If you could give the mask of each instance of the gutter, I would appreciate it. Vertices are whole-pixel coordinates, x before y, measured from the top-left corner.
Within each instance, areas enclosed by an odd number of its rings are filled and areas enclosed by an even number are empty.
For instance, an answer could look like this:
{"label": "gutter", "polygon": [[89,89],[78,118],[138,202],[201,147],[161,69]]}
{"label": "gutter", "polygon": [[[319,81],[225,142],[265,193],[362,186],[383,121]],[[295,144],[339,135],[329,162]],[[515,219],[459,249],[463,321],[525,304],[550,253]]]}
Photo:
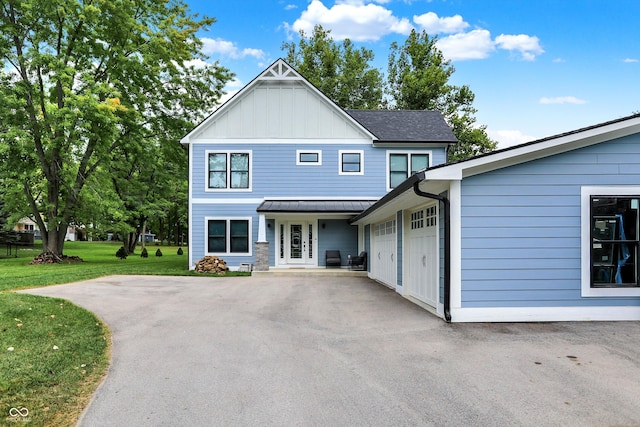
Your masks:
{"label": "gutter", "polygon": [[414,182],[413,187],[414,193],[419,196],[437,200],[442,203],[444,210],[445,223],[444,262],[444,304],[444,314],[446,322],[451,322],[450,302],[451,276],[451,255],[450,242],[451,238],[450,209],[450,202],[447,197],[422,191],[419,187],[420,179]]}

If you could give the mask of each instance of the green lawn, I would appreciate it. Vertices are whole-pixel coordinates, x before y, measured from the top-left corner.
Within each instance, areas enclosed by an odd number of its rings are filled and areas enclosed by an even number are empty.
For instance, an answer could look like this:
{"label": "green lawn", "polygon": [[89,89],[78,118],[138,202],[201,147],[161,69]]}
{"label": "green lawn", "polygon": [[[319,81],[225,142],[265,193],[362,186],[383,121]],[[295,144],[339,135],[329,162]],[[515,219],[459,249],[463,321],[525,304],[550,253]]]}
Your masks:
{"label": "green lawn", "polygon": [[[66,242],[65,255],[82,257],[83,262],[51,265],[29,265],[30,261],[40,252],[40,248],[19,250],[18,258],[0,258],[0,425],[27,422],[31,425],[73,426],[88,403],[93,392],[105,374],[108,366],[110,346],[110,333],[107,327],[90,312],[63,300],[14,293],[10,291],[90,279],[115,274],[192,275],[199,275],[188,270],[186,247],[183,255],[177,255],[178,247],[147,245],[149,258],[140,258],[140,250],[121,261],[114,255],[121,245],[115,242]],[[164,256],[154,256],[158,247]],[[230,273],[234,275],[247,275],[251,273]]]}

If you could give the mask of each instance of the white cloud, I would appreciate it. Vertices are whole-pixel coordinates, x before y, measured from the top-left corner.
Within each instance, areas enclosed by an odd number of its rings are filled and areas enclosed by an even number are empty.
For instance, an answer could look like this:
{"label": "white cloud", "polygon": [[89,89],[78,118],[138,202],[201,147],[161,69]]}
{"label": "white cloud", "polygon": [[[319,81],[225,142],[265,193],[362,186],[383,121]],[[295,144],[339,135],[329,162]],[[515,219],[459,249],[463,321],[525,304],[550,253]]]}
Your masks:
{"label": "white cloud", "polygon": [[469,32],[456,34],[439,39],[436,44],[446,58],[452,60],[458,60],[481,59],[487,58],[495,48],[489,30],[478,29]]}
{"label": "white cloud", "polygon": [[363,0],[351,0],[337,1],[335,5],[330,8],[326,7],[321,0],[312,0],[305,11],[301,15],[289,28],[296,32],[303,31],[308,34],[312,33],[314,26],[322,25],[325,30],[331,30],[331,35],[334,40],[341,40],[348,38],[354,41],[375,41],[387,34],[394,33],[408,35],[413,27],[408,19],[395,17],[391,11],[377,4],[370,3],[366,4]]}
{"label": "white cloud", "polygon": [[297,9],[298,6],[294,4],[289,4],[285,6],[285,10],[290,10]]}
{"label": "white cloud", "polygon": [[527,135],[518,130],[499,130],[493,131],[487,128],[487,133],[490,138],[498,142],[498,149],[501,149],[525,143],[536,140],[537,138],[533,136]]}
{"label": "white cloud", "polygon": [[640,62],[638,59],[631,58],[627,58],[623,60],[623,62],[628,63],[636,63]]}
{"label": "white cloud", "polygon": [[539,103],[542,104],[584,104],[588,101],[577,98],[573,96],[565,96],[563,97],[552,97],[554,98],[544,97],[540,98]]}
{"label": "white cloud", "polygon": [[239,49],[237,45],[233,42],[225,40],[219,38],[215,39],[205,37],[201,39],[203,46],[203,52],[208,55],[217,54],[234,59],[241,59],[247,57],[253,57],[257,59],[263,59],[265,55],[261,49],[255,49],[251,48]]}
{"label": "white cloud", "polygon": [[449,33],[457,33],[465,30],[470,25],[463,20],[462,16],[456,15],[449,17],[439,17],[435,12],[429,12],[422,15],[416,15],[413,17],[413,21],[429,34]]}
{"label": "white cloud", "polygon": [[565,63],[566,61],[565,59],[561,58],[557,58],[552,61],[552,62],[557,63]]}
{"label": "white cloud", "polygon": [[523,34],[515,35],[509,35],[501,34],[500,36],[496,37],[495,42],[498,47],[506,50],[519,52],[524,60],[530,61],[534,60],[536,56],[545,52],[540,45],[538,37]]}

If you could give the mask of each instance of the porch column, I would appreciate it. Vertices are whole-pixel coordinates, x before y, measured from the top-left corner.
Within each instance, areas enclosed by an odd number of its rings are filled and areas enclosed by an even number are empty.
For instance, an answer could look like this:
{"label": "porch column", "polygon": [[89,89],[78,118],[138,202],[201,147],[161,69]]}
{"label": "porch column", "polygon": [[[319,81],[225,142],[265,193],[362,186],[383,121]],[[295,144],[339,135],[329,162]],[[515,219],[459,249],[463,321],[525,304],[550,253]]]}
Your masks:
{"label": "porch column", "polygon": [[258,238],[257,242],[267,242],[266,235],[266,222],[265,215],[260,213],[259,218]]}

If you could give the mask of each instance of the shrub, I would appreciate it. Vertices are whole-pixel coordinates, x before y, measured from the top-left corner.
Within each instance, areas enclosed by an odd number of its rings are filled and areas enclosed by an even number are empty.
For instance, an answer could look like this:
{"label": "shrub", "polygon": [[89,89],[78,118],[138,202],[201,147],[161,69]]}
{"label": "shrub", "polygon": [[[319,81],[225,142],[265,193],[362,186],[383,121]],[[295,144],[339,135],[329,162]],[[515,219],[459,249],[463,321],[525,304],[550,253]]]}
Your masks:
{"label": "shrub", "polygon": [[148,252],[145,246],[142,251],[140,256],[143,258],[148,258]]}
{"label": "shrub", "polygon": [[155,254],[158,258],[159,257],[163,255],[160,249],[161,248],[158,248]]}
{"label": "shrub", "polygon": [[179,247],[177,253],[177,255],[183,255],[184,252],[183,251],[181,247]]}
{"label": "shrub", "polygon": [[123,245],[118,250],[115,255],[122,260],[126,259],[128,255]]}

